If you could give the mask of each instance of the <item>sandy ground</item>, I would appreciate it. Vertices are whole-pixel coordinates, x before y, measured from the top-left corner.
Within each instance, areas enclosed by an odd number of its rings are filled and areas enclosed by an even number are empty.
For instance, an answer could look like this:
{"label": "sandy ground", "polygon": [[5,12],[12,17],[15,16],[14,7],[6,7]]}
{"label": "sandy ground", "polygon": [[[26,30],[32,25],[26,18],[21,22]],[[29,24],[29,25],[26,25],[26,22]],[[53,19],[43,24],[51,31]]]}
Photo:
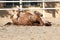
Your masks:
{"label": "sandy ground", "polygon": [[[0,40],[60,40],[60,22],[59,18],[45,18],[48,20],[52,22],[52,26],[47,27],[49,26],[45,27],[47,26],[20,26],[12,25],[8,25],[1,27],[0,28]],[[12,21],[10,19],[5,17],[6,18],[0,18],[0,26],[1,26],[10,21]]]}

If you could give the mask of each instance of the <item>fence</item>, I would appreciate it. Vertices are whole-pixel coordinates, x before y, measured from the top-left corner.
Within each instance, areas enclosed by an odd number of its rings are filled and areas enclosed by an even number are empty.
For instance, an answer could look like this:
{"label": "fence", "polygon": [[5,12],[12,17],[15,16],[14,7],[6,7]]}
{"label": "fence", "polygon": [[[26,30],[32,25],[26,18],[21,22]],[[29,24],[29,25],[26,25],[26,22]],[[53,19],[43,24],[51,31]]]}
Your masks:
{"label": "fence", "polygon": [[[10,3],[11,4],[12,3],[13,4],[13,7],[16,5],[14,3],[18,3],[20,7],[19,8],[20,10],[25,10],[25,9],[28,9],[28,8],[23,8],[23,5],[22,5],[23,3],[37,2],[38,4],[39,2],[42,3],[42,7],[41,8],[29,8],[29,9],[33,9],[34,10],[35,9],[43,10],[43,14],[45,18],[45,15],[44,15],[44,10],[57,10],[57,9],[60,9],[59,7],[58,8],[55,8],[55,7],[45,7],[45,3],[48,3],[47,5],[51,4],[52,3],[53,5],[54,6],[54,4],[55,2],[60,2],[59,0],[11,0],[11,1],[7,1],[7,0],[0,1],[0,3],[6,4],[6,3]],[[7,8],[0,8],[0,10],[17,10],[17,8],[8,8],[8,7]],[[7,4],[7,7],[9,4]],[[53,2],[53,3],[52,2]],[[16,4],[17,5],[17,4]]]}

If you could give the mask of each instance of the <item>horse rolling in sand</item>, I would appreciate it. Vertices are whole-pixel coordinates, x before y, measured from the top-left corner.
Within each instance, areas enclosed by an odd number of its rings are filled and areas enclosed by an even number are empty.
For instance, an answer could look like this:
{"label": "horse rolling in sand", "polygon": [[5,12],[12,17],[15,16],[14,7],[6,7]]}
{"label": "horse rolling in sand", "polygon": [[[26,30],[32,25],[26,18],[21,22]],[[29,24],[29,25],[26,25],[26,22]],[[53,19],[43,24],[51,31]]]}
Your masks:
{"label": "horse rolling in sand", "polygon": [[[25,11],[21,11],[23,12],[17,11],[13,11],[11,12],[15,14],[11,16],[11,17],[13,24],[20,25],[34,25],[34,23],[38,23],[38,25],[43,26],[44,24],[44,23],[41,18],[42,14],[38,13],[40,12],[34,11],[34,14],[29,13],[31,12]],[[22,14],[22,15],[20,14],[21,12]],[[23,14],[23,13],[24,13],[25,14]]]}

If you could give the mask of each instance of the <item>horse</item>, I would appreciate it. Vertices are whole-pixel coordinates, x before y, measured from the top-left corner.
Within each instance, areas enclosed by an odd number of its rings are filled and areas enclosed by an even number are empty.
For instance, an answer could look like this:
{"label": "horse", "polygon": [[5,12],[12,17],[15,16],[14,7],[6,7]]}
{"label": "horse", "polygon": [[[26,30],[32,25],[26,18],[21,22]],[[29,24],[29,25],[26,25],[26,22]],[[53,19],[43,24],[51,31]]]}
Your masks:
{"label": "horse", "polygon": [[[43,23],[41,16],[43,15],[39,13],[40,12],[34,11],[34,14],[30,14],[32,13],[25,11],[23,12],[22,10],[22,15],[20,14],[21,12],[17,12],[12,16],[11,17],[13,24],[20,25],[34,25],[34,23],[38,23],[41,27],[42,26],[44,25],[44,21]],[[23,13],[24,13],[24,14],[23,15]]]}

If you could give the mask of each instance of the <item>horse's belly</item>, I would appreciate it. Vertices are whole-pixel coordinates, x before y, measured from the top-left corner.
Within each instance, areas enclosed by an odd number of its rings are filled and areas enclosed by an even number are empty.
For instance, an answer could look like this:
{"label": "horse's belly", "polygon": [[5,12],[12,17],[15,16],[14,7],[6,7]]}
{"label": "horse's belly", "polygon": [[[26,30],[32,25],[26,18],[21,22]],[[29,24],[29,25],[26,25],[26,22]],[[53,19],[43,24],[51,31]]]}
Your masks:
{"label": "horse's belly", "polygon": [[27,18],[20,18],[19,20],[19,24],[24,25],[28,25],[29,23],[29,19]]}

